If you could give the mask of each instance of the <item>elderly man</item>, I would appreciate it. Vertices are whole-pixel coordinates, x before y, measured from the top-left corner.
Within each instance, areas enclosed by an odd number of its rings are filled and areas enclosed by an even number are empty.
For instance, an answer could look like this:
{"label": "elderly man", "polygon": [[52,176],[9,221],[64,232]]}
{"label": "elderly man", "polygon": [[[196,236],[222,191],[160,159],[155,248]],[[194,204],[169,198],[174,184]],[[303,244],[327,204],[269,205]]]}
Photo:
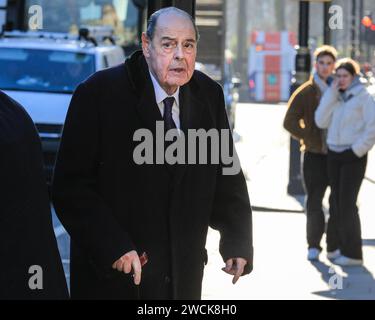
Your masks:
{"label": "elderly man", "polygon": [[198,32],[191,17],[185,12],[175,8],[166,8],[152,14],[147,31],[142,37],[142,51],[134,53],[123,65],[97,73],[77,88],[69,109],[55,171],[53,194],[56,211],[72,238],[71,257],[71,297],[83,299],[200,299],[204,264],[208,262],[205,247],[208,226],[213,227],[221,232],[220,252],[226,264],[223,270],[233,276],[233,283],[252,270],[252,233],[251,210],[245,180],[241,171],[231,175],[222,175],[225,164],[221,161],[217,164],[167,164],[163,162],[140,164],[134,159],[134,151],[137,147],[135,132],[143,129],[155,134],[158,122],[162,122],[166,131],[179,129],[179,135],[188,134],[189,129],[220,130],[229,129],[221,87],[205,75],[194,70],[197,50]]}

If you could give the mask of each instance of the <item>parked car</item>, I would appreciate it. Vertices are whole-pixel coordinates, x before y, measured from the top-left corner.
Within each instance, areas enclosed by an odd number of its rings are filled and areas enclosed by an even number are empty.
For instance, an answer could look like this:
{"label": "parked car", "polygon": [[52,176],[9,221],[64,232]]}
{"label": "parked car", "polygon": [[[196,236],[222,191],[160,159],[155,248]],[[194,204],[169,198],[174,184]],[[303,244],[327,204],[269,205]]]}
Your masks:
{"label": "parked car", "polygon": [[89,37],[89,32],[86,28],[80,33],[80,37],[74,37],[64,34],[58,34],[34,32],[20,32],[16,31],[5,33],[0,39],[0,89],[12,98],[22,104],[33,120],[39,133],[42,143],[46,176],[48,182],[50,181],[65,119],[72,95],[77,85],[96,71],[122,63],[125,58],[123,50],[120,46],[101,42]]}

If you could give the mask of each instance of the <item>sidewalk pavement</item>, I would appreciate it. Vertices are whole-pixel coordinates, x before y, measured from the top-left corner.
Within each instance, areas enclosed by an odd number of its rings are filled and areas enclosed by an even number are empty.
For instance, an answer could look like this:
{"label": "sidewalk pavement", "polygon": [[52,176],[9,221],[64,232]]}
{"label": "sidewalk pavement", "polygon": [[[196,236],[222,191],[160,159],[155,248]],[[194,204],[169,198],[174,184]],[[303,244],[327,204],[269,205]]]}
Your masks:
{"label": "sidewalk pavement", "polygon": [[[319,262],[311,263],[306,259],[307,253],[305,224],[306,220],[303,211],[304,199],[291,197],[286,193],[289,170],[289,135],[282,127],[282,122],[286,109],[286,105],[268,105],[242,104],[238,106],[236,129],[242,140],[236,145],[243,169],[248,179],[248,188],[253,211],[254,269],[252,273],[240,279],[236,285],[232,285],[231,277],[220,271],[224,264],[218,252],[219,234],[213,230],[209,231],[206,247],[209,255],[209,261],[205,269],[202,294],[202,299],[226,299],[230,300],[289,299],[303,300],[310,299],[375,299],[375,280],[373,276],[375,269],[375,220],[374,205],[375,183],[375,151],[370,152],[368,169],[366,175],[369,179],[364,181],[358,200],[362,227],[364,262],[364,267],[343,268],[331,264],[325,257],[326,251],[322,253]],[[269,211],[254,211],[258,207],[269,208]],[[328,207],[327,194],[324,203]],[[321,241],[324,247],[325,239]]]}

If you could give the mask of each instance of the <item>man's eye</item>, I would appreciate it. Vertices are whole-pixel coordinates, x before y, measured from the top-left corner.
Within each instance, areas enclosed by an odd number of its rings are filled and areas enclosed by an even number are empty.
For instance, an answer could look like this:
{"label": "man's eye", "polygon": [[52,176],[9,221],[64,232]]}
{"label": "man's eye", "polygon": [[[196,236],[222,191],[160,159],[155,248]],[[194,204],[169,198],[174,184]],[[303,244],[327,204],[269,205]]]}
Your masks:
{"label": "man's eye", "polygon": [[186,46],[185,47],[190,49],[194,48],[194,45],[192,43],[188,43],[184,45]]}

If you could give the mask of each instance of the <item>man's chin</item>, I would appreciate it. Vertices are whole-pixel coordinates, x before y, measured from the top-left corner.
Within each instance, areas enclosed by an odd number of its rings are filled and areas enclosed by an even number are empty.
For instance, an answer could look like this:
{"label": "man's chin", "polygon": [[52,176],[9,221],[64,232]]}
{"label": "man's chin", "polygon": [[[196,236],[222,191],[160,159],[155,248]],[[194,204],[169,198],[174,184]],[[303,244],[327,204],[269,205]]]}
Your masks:
{"label": "man's chin", "polygon": [[173,87],[175,86],[180,87],[184,85],[190,81],[191,80],[187,77],[182,77],[184,78],[174,79],[171,81],[169,83],[170,86]]}

